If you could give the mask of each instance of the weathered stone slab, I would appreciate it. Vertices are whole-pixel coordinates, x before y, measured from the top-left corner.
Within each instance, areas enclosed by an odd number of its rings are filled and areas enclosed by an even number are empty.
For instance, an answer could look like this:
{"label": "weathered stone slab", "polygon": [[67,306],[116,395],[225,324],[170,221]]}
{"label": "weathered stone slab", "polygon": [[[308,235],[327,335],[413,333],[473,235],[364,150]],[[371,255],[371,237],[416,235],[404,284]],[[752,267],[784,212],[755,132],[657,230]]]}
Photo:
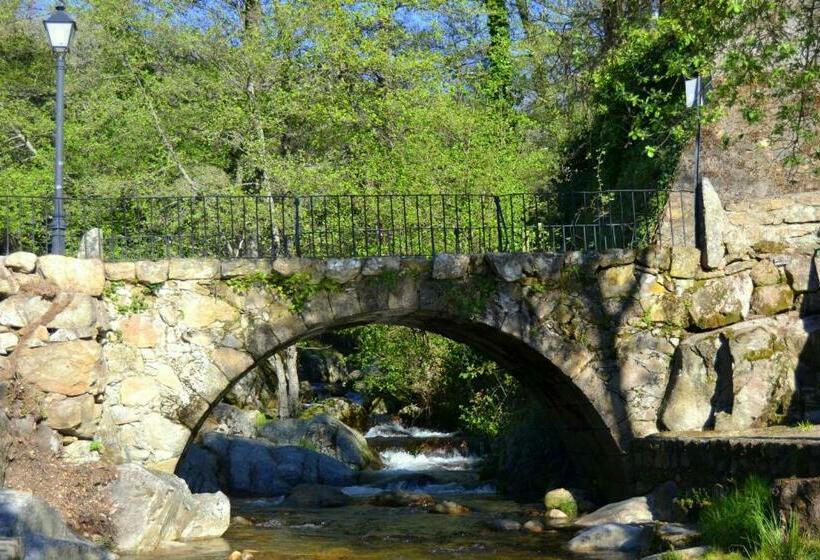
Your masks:
{"label": "weathered stone slab", "polygon": [[100,296],[103,292],[105,281],[105,274],[102,261],[95,259],[77,259],[56,255],[46,255],[39,258],[37,263],[38,269],[44,278],[56,284],[59,289],[65,292],[87,294],[93,296]]}
{"label": "weathered stone slab", "polygon": [[35,270],[37,262],[37,257],[34,253],[26,252],[15,252],[5,257],[5,266],[13,271],[25,273],[31,273]]}
{"label": "weathered stone slab", "polygon": [[702,182],[704,221],[705,247],[700,259],[704,268],[713,269],[718,268],[722,263],[725,251],[724,246],[725,217],[723,208],[720,199],[711,182],[708,178],[703,178]]}
{"label": "weathered stone slab", "polygon": [[220,262],[216,259],[174,258],[169,261],[168,279],[177,280],[202,280],[219,278],[221,271]]}
{"label": "weathered stone slab", "polygon": [[162,341],[164,334],[164,329],[160,322],[150,316],[141,314],[139,315],[133,315],[119,321],[118,325],[124,343],[130,345],[140,348],[151,348],[156,346]]}
{"label": "weathered stone slab", "polygon": [[133,262],[106,262],[104,265],[106,279],[110,281],[124,281],[128,282],[136,280],[136,264]]}
{"label": "weathered stone slab", "polygon": [[351,258],[349,259],[330,259],[326,260],[325,277],[340,284],[347,283],[357,278],[362,268],[362,261],[359,259]]}
{"label": "weathered stone slab", "polygon": [[692,294],[690,313],[694,325],[701,329],[712,329],[738,322],[748,317],[753,289],[753,284],[749,273],[743,273],[735,275],[707,281],[701,286],[695,288]]}
{"label": "weathered stone slab", "polygon": [[77,340],[69,342],[52,344],[21,352],[17,359],[18,372],[23,379],[34,384],[42,391],[72,396],[95,392],[99,389],[97,385],[102,369],[101,358],[102,354],[101,347],[94,341]]}
{"label": "weathered stone slab", "polygon": [[787,310],[791,308],[793,303],[794,295],[789,286],[784,284],[776,284],[756,287],[753,293],[751,303],[751,309],[752,313],[762,315],[773,315]]}
{"label": "weathered stone slab", "polygon": [[459,279],[464,277],[469,273],[470,259],[468,255],[461,255],[445,253],[439,253],[434,256],[432,267],[432,278],[439,280]]}
{"label": "weathered stone slab", "polygon": [[137,280],[145,284],[159,284],[168,281],[169,265],[168,261],[139,261],[135,263],[135,268]]}
{"label": "weathered stone slab", "polygon": [[679,246],[671,248],[671,256],[670,275],[675,278],[694,278],[696,274],[700,271],[701,256],[700,252],[697,248]]}

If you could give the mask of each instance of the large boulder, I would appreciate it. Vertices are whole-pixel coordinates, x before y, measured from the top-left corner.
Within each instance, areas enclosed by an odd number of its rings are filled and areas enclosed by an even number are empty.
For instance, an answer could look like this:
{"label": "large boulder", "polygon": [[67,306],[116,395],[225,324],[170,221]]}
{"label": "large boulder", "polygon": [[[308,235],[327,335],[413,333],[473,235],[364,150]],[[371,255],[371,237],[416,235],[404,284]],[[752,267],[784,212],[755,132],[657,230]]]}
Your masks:
{"label": "large boulder", "polygon": [[113,520],[116,529],[115,546],[118,551],[132,553],[148,552],[169,543],[177,541],[219,537],[227,530],[230,520],[230,504],[228,498],[220,492],[209,494],[192,494],[183,480],[171,474],[151,471],[137,464],[128,464],[118,467],[117,479],[106,488],[115,509]]}
{"label": "large boulder", "polygon": [[67,526],[56,511],[40,498],[23,492],[4,490],[0,492],[0,538],[20,539],[24,553],[22,560],[109,560],[115,557],[98,546],[77,537]]}
{"label": "large boulder", "polygon": [[606,524],[636,524],[653,523],[659,521],[671,521],[675,515],[674,500],[678,493],[678,487],[672,482],[668,482],[653,490],[650,494],[631,498],[606,505],[592,512],[577,519],[574,524],[581,527],[591,527]]}
{"label": "large boulder", "polygon": [[307,443],[320,453],[335,458],[351,468],[362,469],[378,462],[376,455],[371,451],[364,437],[359,433],[328,414],[320,414],[312,418],[306,419],[287,419],[270,422],[264,425],[258,432],[261,437],[276,445],[301,445]]}
{"label": "large boulder", "polygon": [[577,534],[568,544],[569,549],[574,552],[584,553],[606,551],[635,552],[641,552],[647,549],[652,540],[653,532],[651,525],[638,525],[615,523],[607,523],[586,529]]}
{"label": "large boulder", "polygon": [[271,497],[288,495],[294,486],[304,483],[321,484],[333,486],[348,486],[354,484],[355,478],[352,470],[343,463],[331,457],[303,447],[283,445],[279,446],[263,440],[227,436],[216,433],[208,433],[203,436],[203,447],[217,458],[218,476],[224,491],[230,495],[252,497]]}
{"label": "large boulder", "polygon": [[776,317],[753,320],[715,331],[691,336],[681,343],[672,373],[670,387],[661,417],[665,428],[675,431],[700,430],[713,426],[717,429],[741,429],[768,425],[781,419],[788,408],[795,389],[795,372],[809,333],[805,324],[798,316],[785,315]]}
{"label": "large boulder", "polygon": [[221,487],[218,475],[218,464],[216,456],[198,444],[190,444],[187,448],[177,467],[176,474],[186,482],[192,493],[211,493],[220,491]]}
{"label": "large boulder", "polygon": [[224,403],[218,403],[212,411],[202,429],[206,431],[213,431],[230,435],[246,437],[255,437],[257,430],[257,424],[260,413],[255,410],[243,410],[237,407]]}
{"label": "large boulder", "polygon": [[802,479],[780,479],[775,481],[772,489],[776,509],[785,523],[791,515],[795,515],[802,530],[808,533],[817,533],[820,529],[820,478],[806,478]]}
{"label": "large boulder", "polygon": [[299,418],[310,419],[322,414],[326,414],[338,420],[347,426],[357,430],[362,430],[366,429],[368,422],[368,415],[363,406],[349,399],[341,397],[331,397],[322,400],[305,410]]}

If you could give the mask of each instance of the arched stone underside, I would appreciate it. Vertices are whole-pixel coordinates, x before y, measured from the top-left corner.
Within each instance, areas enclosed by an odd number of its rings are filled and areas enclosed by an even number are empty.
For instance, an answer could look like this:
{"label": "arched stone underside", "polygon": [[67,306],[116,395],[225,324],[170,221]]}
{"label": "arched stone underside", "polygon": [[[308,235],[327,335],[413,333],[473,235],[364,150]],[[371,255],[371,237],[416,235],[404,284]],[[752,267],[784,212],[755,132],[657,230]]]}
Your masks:
{"label": "arched stone underside", "polygon": [[[633,254],[617,253],[585,260],[545,255],[495,255],[487,258],[441,255],[434,259],[392,258],[328,260],[280,259],[276,261],[171,261],[167,280],[161,283],[141,281],[137,262],[137,282],[117,281],[108,302],[112,334],[104,349],[108,372],[99,433],[107,451],[124,459],[172,470],[213,406],[259,361],[288,346],[328,330],[372,323],[397,324],[431,331],[468,345],[504,366],[547,406],[579,472],[611,488],[625,488],[629,477],[625,452],[632,438],[657,431],[657,414],[668,377],[668,366],[673,348],[659,348],[647,330],[626,327],[627,319],[640,313],[629,293],[638,291]],[[142,308],[132,314],[130,302],[139,294]],[[647,359],[658,363],[657,372],[644,366]]]}

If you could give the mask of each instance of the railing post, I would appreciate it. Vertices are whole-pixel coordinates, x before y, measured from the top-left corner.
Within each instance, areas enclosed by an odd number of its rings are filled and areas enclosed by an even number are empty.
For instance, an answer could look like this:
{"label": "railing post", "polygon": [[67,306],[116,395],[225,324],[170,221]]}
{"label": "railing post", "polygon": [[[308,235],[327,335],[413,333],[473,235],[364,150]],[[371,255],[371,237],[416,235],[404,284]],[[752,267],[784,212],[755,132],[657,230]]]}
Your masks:
{"label": "railing post", "polygon": [[297,257],[301,257],[301,234],[300,211],[300,198],[297,196],[295,200],[294,233],[294,242],[296,254]]}
{"label": "railing post", "polygon": [[497,230],[498,242],[498,252],[504,252],[503,225],[503,213],[500,198],[498,195],[493,197],[496,209]]}

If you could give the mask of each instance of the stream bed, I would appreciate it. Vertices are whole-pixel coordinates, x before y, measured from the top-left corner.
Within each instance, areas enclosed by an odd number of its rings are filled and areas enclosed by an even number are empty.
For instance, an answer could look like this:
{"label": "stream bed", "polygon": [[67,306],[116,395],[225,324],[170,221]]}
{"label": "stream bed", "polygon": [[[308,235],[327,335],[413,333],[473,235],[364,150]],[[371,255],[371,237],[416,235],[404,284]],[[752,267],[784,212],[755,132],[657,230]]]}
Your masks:
{"label": "stream bed", "polygon": [[[543,508],[536,504],[523,504],[498,496],[492,483],[479,479],[482,458],[468,443],[454,434],[408,428],[394,423],[375,427],[366,434],[369,443],[380,454],[384,469],[362,472],[357,485],[341,489],[354,500],[352,504],[338,508],[294,509],[281,506],[282,499],[232,499],[232,516],[239,516],[248,521],[243,524],[233,523],[222,539],[190,544],[149,556],[153,560],[168,559],[224,560],[232,550],[251,550],[256,560],[389,560],[454,559],[512,560],[519,559],[570,560],[593,557],[575,555],[567,551],[566,545],[575,531],[548,528],[539,534],[522,531],[493,531],[488,525],[495,519],[512,519],[523,523],[529,519],[543,520]],[[429,513],[427,507],[384,507],[372,505],[367,501],[377,494],[398,490],[432,496],[437,502],[448,500],[467,507],[471,512],[457,515]],[[609,560],[630,560],[629,556],[614,554],[594,558]]]}

